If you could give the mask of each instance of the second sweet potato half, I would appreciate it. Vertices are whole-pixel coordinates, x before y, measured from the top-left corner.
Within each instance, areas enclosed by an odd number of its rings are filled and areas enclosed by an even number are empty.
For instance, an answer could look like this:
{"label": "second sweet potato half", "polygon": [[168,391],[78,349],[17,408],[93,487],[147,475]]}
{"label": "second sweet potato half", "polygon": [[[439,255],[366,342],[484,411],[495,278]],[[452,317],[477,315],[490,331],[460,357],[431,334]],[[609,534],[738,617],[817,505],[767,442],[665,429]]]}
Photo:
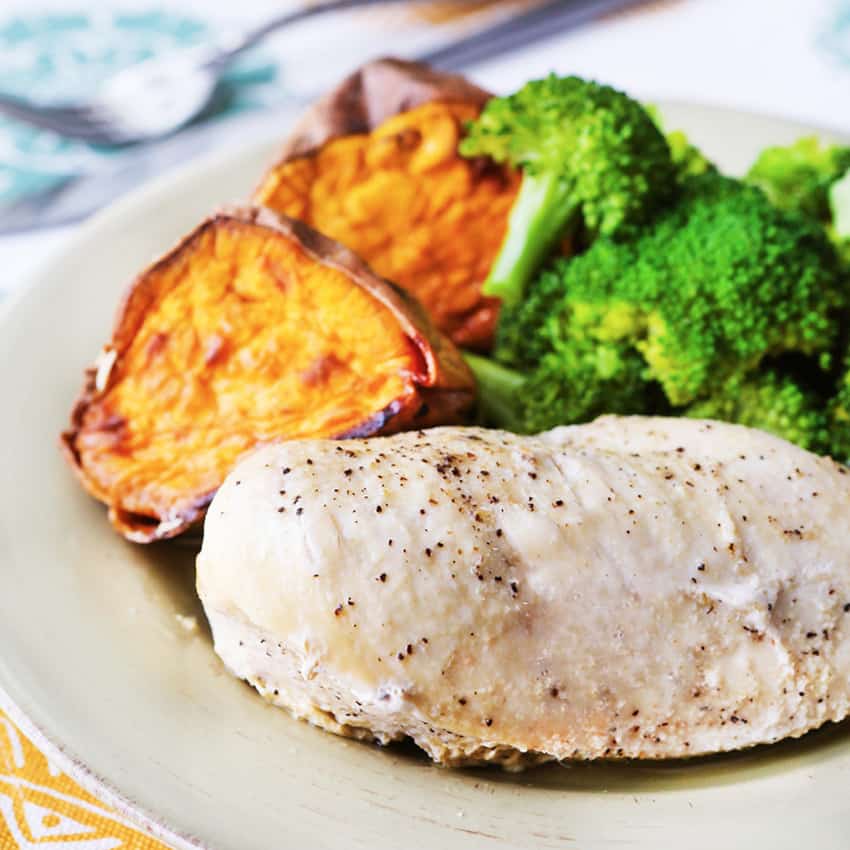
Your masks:
{"label": "second sweet potato half", "polygon": [[175,536],[201,520],[213,495],[240,455],[258,444],[286,438],[366,436],[421,426],[460,422],[474,401],[474,381],[453,345],[434,330],[417,304],[368,268],[356,255],[305,225],[259,208],[223,212],[207,220],[134,282],[120,311],[113,337],[90,373],[62,443],[86,490],[109,506],[111,523],[128,538],[141,543]]}
{"label": "second sweet potato half", "polygon": [[508,217],[519,186],[519,174],[485,159],[469,160],[457,152],[466,122],[474,120],[491,95],[460,77],[439,72],[421,64],[382,58],[359,69],[307,112],[285,145],[280,161],[269,171],[255,194],[256,202],[305,221],[355,251],[378,272],[417,296],[438,327],[460,345],[487,350],[492,341],[499,301],[481,295],[481,288],[504,238]]}

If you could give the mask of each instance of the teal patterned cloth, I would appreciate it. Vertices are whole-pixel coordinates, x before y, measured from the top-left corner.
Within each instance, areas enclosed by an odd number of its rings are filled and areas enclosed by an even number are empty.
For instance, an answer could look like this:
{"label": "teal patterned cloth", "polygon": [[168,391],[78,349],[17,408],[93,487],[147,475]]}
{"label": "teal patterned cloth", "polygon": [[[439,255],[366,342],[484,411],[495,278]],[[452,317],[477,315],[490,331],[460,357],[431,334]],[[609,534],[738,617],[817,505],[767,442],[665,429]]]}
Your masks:
{"label": "teal patterned cloth", "polygon": [[822,48],[850,66],[850,0],[835,0],[835,10],[828,21],[819,39],[819,43]]}
{"label": "teal patterned cloth", "polygon": [[[138,61],[188,47],[215,43],[217,33],[205,22],[158,10],[134,12],[22,15],[0,22],[0,90],[35,100],[56,101],[84,98],[113,73]],[[0,116],[0,206],[65,183],[69,178],[96,171],[107,159],[114,165],[127,151],[98,148],[60,138],[52,133],[35,129]],[[276,82],[277,70],[273,62],[255,50],[235,64],[225,79],[221,95],[204,118],[206,122],[233,113],[280,102],[284,95]]]}

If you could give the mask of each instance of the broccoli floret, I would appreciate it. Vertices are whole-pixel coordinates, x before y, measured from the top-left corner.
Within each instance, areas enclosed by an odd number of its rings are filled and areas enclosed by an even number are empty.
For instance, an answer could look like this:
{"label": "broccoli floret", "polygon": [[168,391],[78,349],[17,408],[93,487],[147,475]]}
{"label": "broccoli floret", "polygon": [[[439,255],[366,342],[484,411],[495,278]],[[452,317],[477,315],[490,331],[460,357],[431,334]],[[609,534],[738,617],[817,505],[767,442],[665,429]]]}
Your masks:
{"label": "broccoli floret", "polygon": [[794,377],[770,369],[743,378],[736,375],[716,395],[692,404],[685,413],[688,417],[729,421],[768,432],[794,443],[810,451],[821,453],[828,451],[830,443],[828,420],[824,399],[816,392],[803,386]]}
{"label": "broccoli floret", "polygon": [[555,312],[563,297],[563,286],[562,275],[554,271],[548,270],[541,273],[529,286],[522,301],[511,306],[503,305],[500,313],[495,335],[494,356],[503,363],[522,370],[533,368],[551,348],[551,337],[544,329],[552,320],[556,329],[558,321]]}
{"label": "broccoli floret", "polygon": [[479,413],[483,423],[521,433],[537,433],[565,423],[588,421],[604,413],[636,414],[667,412],[661,387],[646,378],[645,364],[639,354],[629,346],[615,343],[593,343],[589,338],[581,341],[565,339],[556,340],[534,369],[526,374],[487,358],[470,354],[465,355],[476,377],[482,402]]}
{"label": "broccoli floret", "polygon": [[511,305],[520,301],[527,285],[559,241],[581,227],[592,236],[624,235],[647,222],[656,211],[670,200],[676,189],[675,171],[665,139],[641,104],[613,88],[578,78],[553,76],[528,83],[514,95],[490,100],[477,120],[472,122],[459,150],[465,157],[487,156],[523,169],[523,183],[510,215],[506,237],[483,290]]}
{"label": "broccoli floret", "polygon": [[631,327],[624,330],[647,362],[649,374],[661,383],[671,404],[681,406],[707,395],[735,374],[753,370],[765,356],[794,350],[810,355],[830,352],[837,332],[836,310],[845,304],[845,290],[834,251],[817,224],[776,210],[758,191],[715,173],[686,180],[683,201],[658,219],[628,250],[609,240],[598,242],[582,255],[563,265],[566,319],[572,323],[593,321],[602,327],[627,308],[633,316]]}
{"label": "broccoli floret", "polygon": [[764,150],[753,165],[746,179],[764,190],[773,203],[782,209],[798,212],[817,221],[825,227],[846,265],[850,266],[850,146],[824,144],[816,137],[805,137],[786,147],[772,147]]}
{"label": "broccoli floret", "polygon": [[645,104],[646,110],[666,138],[677,176],[680,180],[717,170],[715,165],[694,145],[683,131],[678,129],[670,131],[666,128],[664,118],[658,107],[652,104]]}
{"label": "broccoli floret", "polygon": [[[831,351],[837,330],[835,310],[845,304],[846,296],[835,253],[819,226],[800,217],[782,213],[770,204],[760,192],[714,173],[685,180],[683,197],[675,207],[660,215],[637,239],[623,243],[601,238],[582,255],[555,263],[560,286],[545,274],[540,279],[545,305],[532,312],[524,306],[504,312],[517,349],[522,339],[541,334],[550,346],[554,327],[566,337],[628,342],[644,357],[649,377],[661,383],[671,404],[681,406],[708,395],[735,374],[752,370],[766,356],[790,350],[814,355]],[[510,364],[514,357],[500,346],[497,338],[496,356]],[[534,286],[526,302],[535,304]],[[548,312],[548,318],[539,324],[538,315]]]}
{"label": "broccoli floret", "polygon": [[[597,239],[583,255],[560,260],[533,282],[521,304],[502,308],[494,356],[503,366],[520,370],[524,381],[513,385],[513,401],[524,409],[515,415],[527,431],[588,419],[602,412],[637,413],[675,413],[704,399],[719,411],[724,396],[754,376],[765,361],[790,352],[804,356],[816,372],[830,370],[839,331],[839,313],[847,308],[848,294],[838,257],[820,225],[803,217],[777,210],[760,191],[712,171],[683,181],[681,198],[630,240]],[[782,388],[775,412],[765,411],[761,419],[778,431],[782,414],[788,416],[781,433],[789,435],[796,405],[799,439],[817,430],[791,389]]]}
{"label": "broccoli floret", "polygon": [[850,147],[824,144],[815,136],[802,137],[789,146],[765,148],[747,173],[746,179],[749,183],[759,186],[775,205],[786,211],[796,211],[826,224],[830,221],[829,193],[831,185],[850,170]]}
{"label": "broccoli floret", "polygon": [[526,405],[526,431],[542,431],[558,423],[588,421],[604,413],[625,414],[661,413],[664,397],[659,385],[648,378],[644,361],[632,347],[619,341],[595,341],[590,338],[568,339],[559,334],[553,341],[552,348],[528,376],[523,395]]}
{"label": "broccoli floret", "polygon": [[683,131],[677,130],[665,134],[679,180],[709,172],[716,171],[716,167],[697,147],[693,145]]}

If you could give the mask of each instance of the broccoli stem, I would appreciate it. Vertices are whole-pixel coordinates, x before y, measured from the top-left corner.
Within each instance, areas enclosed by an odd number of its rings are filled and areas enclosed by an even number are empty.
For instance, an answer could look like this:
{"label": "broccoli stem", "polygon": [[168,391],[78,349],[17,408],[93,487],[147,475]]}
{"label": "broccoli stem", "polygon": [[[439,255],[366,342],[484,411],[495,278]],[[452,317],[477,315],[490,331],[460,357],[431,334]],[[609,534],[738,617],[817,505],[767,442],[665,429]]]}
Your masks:
{"label": "broccoli stem", "polygon": [[557,173],[545,172],[538,175],[524,174],[519,192],[510,213],[507,234],[483,288],[484,294],[500,298],[509,307],[521,302],[527,286],[554,247],[567,230],[570,222],[577,212],[577,206],[570,201],[571,185]]}
{"label": "broccoli stem", "polygon": [[521,374],[485,357],[467,352],[463,352],[464,358],[474,373],[478,387],[479,417],[485,422],[508,430],[521,432],[523,427],[522,418],[518,409],[518,394],[525,380]]}

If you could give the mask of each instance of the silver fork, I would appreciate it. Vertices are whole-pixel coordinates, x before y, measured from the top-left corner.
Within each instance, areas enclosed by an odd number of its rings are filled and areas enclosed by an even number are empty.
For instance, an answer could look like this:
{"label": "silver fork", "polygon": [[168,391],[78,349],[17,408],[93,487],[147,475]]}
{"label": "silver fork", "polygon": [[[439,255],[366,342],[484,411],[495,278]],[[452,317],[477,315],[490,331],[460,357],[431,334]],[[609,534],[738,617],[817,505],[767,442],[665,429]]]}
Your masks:
{"label": "silver fork", "polygon": [[273,32],[302,20],[328,13],[361,7],[401,2],[405,0],[324,0],[278,16],[216,48],[186,51],[164,59],[151,59],[130,67],[116,74],[90,100],[60,105],[38,104],[0,92],[0,112],[29,124],[96,145],[126,145],[165,136],[188,124],[208,106],[224,72],[234,59]]}

